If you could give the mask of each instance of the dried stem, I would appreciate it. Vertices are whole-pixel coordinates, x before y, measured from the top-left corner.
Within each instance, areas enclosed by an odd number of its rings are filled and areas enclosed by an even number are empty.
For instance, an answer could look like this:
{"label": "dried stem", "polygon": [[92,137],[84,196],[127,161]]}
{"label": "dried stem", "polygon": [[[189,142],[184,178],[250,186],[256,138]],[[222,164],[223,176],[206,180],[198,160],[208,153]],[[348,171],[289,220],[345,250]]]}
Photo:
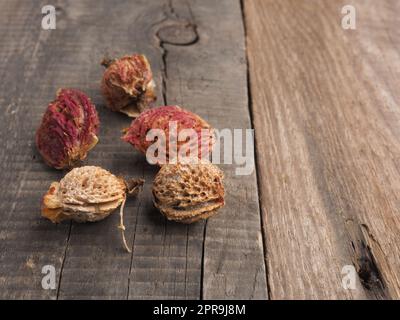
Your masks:
{"label": "dried stem", "polygon": [[118,227],[121,231],[123,244],[125,249],[130,253],[131,253],[131,249],[128,247],[125,236],[125,228],[123,220],[123,216],[127,195],[132,196],[136,196],[140,191],[144,183],[144,179],[131,179],[127,180],[124,180],[126,187],[126,191],[127,193],[121,205],[120,210],[120,223]]}
{"label": "dried stem", "polygon": [[122,203],[120,209],[120,223],[118,226],[118,227],[121,231],[123,244],[125,249],[130,253],[132,252],[130,248],[128,247],[125,236],[125,227],[123,221],[123,217],[124,209],[126,201],[126,196]]}
{"label": "dried stem", "polygon": [[124,179],[127,190],[127,194],[130,196],[136,196],[141,190],[145,181],[144,179],[128,179],[126,180],[125,181]]}
{"label": "dried stem", "polygon": [[106,68],[108,68],[115,60],[116,59],[112,59],[108,57],[104,57],[102,61],[101,60],[101,65],[105,67]]}

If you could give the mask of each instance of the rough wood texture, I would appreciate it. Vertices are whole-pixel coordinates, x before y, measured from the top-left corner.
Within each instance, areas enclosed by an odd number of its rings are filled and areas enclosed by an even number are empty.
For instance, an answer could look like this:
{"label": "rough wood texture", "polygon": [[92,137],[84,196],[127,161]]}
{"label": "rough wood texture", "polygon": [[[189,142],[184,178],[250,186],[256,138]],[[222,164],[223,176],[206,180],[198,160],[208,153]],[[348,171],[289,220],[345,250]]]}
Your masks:
{"label": "rough wood texture", "polygon": [[[186,5],[174,6],[174,18],[192,25],[194,33],[186,38],[190,46],[177,46],[179,38],[165,38],[167,84],[166,88],[168,104],[188,105],[216,128],[238,128],[242,129],[251,128],[248,102],[244,32],[241,17],[240,1],[207,1],[190,1],[190,6]],[[236,165],[224,165],[226,197],[227,206],[218,215],[207,221],[204,242],[203,289],[202,298],[209,299],[237,298],[242,299],[262,299],[267,297],[267,291],[262,239],[260,228],[260,218],[257,186],[255,172],[249,176],[235,176]]]}
{"label": "rough wood texture", "polygon": [[[201,115],[217,128],[250,128],[243,26],[239,1],[99,1],[52,1],[57,7],[57,30],[48,31],[40,29],[42,2],[2,0],[0,4],[1,67],[0,100],[1,105],[0,168],[1,191],[0,214],[0,298],[70,299],[74,298],[133,299],[160,298],[180,299],[193,298],[267,298],[267,290],[256,180],[255,175],[235,178],[232,167],[226,165],[227,206],[210,222],[186,226],[168,222],[153,208],[150,189],[157,168],[146,165],[144,157],[120,140],[121,130],[131,122],[126,116],[106,110],[99,90],[102,68],[99,63],[104,55],[117,56],[133,52],[144,52],[151,62],[158,87],[159,104],[178,103]],[[51,181],[59,180],[65,173],[47,168],[35,150],[34,133],[45,109],[58,87],[76,87],[87,93],[96,105],[101,119],[100,143],[90,152],[86,163],[100,166],[124,177],[145,177],[146,184],[138,199],[128,201],[125,214],[128,240],[133,249],[132,256],[121,250],[120,235],[116,228],[119,219],[115,214],[101,222],[83,225],[66,223],[56,226],[40,217],[40,201]],[[47,264],[54,265],[57,273],[57,290],[43,290],[41,286],[41,267]]]}
{"label": "rough wood texture", "polygon": [[[272,299],[293,298],[400,298],[400,223],[399,219],[400,117],[400,78],[399,41],[400,5],[398,1],[376,1],[368,0],[350,1],[357,11],[357,30],[341,29],[341,7],[349,3],[342,1],[274,0],[249,0],[244,2],[252,98],[252,109],[256,134],[261,205],[266,241],[270,295]],[[355,265],[359,278],[356,290],[343,290],[341,283],[343,265]]]}

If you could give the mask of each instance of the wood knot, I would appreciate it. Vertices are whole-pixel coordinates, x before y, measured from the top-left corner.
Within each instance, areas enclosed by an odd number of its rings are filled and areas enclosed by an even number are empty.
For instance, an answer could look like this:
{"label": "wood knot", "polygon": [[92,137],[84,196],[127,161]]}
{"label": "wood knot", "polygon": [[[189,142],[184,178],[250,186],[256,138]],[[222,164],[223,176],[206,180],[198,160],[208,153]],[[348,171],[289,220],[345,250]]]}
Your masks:
{"label": "wood knot", "polygon": [[195,24],[189,23],[174,23],[161,27],[157,33],[158,38],[163,42],[168,44],[185,46],[194,44],[198,41],[198,37],[197,28]]}

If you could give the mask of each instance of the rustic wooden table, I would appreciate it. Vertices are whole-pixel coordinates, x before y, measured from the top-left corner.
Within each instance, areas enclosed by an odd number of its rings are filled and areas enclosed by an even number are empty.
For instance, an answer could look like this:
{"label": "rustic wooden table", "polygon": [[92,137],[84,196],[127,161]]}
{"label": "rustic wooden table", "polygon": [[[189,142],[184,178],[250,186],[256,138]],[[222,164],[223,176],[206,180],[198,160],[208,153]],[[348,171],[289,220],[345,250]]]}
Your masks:
{"label": "rustic wooden table", "polygon": [[[0,0],[0,104],[2,108],[0,134],[0,298],[7,299],[157,299],[253,299],[318,298],[327,299],[400,298],[400,183],[400,115],[399,111],[400,93],[400,1],[352,0],[357,12],[357,30],[344,30],[341,26],[341,9],[347,1],[315,0],[240,0],[108,1],[104,0],[52,1],[57,9],[56,30],[43,30],[41,9],[48,1]],[[155,77],[159,104],[178,104],[200,115],[216,128],[255,128],[257,170],[248,176],[237,176],[232,165],[221,165],[226,175],[227,204],[219,214],[207,221],[187,226],[166,221],[152,206],[151,183],[157,169],[144,162],[144,157],[120,140],[122,128],[129,126],[130,120],[105,108],[99,89],[102,69],[99,63],[105,55],[118,56],[135,52],[145,53],[151,62]],[[96,105],[101,119],[100,142],[91,152],[85,163],[101,166],[121,176],[144,177],[146,184],[139,198],[127,202],[125,223],[132,254],[123,252],[117,230],[118,215],[93,224],[66,223],[55,225],[40,217],[40,202],[51,181],[59,180],[65,173],[46,167],[35,149],[34,135],[46,107],[60,87],[79,88],[88,94]],[[56,289],[42,289],[42,268],[46,265],[55,266]],[[343,289],[343,266],[355,266],[356,286],[351,289]]]}

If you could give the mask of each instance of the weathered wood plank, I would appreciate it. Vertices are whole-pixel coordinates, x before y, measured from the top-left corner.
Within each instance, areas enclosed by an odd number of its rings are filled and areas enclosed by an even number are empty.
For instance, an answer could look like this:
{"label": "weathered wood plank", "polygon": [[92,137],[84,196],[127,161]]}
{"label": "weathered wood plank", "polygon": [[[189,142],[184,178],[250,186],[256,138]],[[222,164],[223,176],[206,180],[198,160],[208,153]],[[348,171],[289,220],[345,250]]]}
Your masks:
{"label": "weathered wood plank", "polygon": [[[244,1],[245,9],[254,123],[256,134],[261,203],[266,241],[271,298],[400,298],[400,281],[399,160],[400,151],[399,72],[400,68],[398,43],[400,39],[400,5],[398,1],[351,1],[357,11],[357,30],[345,30],[341,28],[341,7],[348,3],[343,1],[271,0]],[[355,265],[359,275],[355,290],[345,290],[341,285],[343,265]]]}
{"label": "weathered wood plank", "polygon": [[[1,85],[2,105],[7,109],[0,120],[7,125],[1,128],[1,180],[8,183],[3,185],[1,208],[0,295],[4,298],[57,298],[62,299],[85,298],[122,299],[175,298],[266,298],[266,286],[255,175],[239,178],[232,175],[232,168],[226,167],[228,195],[226,207],[220,215],[205,223],[186,226],[166,221],[153,207],[150,190],[157,168],[145,164],[145,158],[120,140],[121,130],[131,122],[125,116],[108,111],[98,90],[102,71],[99,62],[104,55],[117,56],[134,52],[144,52],[151,62],[158,87],[159,104],[178,103],[200,114],[216,127],[250,128],[247,100],[244,40],[239,2],[167,1],[150,2],[137,0],[112,2],[103,0],[76,2],[58,1],[57,30],[40,31],[41,5],[25,2],[0,1],[3,17],[0,32],[6,37],[0,55],[7,63],[0,68],[5,80]],[[126,254],[121,248],[116,215],[98,223],[81,225],[68,223],[56,226],[40,218],[40,200],[52,180],[59,180],[64,173],[49,169],[42,162],[34,147],[34,133],[48,102],[53,99],[58,87],[75,87],[85,91],[96,105],[101,119],[100,142],[89,154],[86,164],[99,165],[121,176],[143,176],[146,180],[144,190],[137,199],[128,201],[125,214],[128,240],[133,249],[132,255]],[[58,290],[41,289],[41,268],[45,263],[56,266]],[[238,112],[226,116],[226,110]]]}
{"label": "weathered wood plank", "polygon": [[0,69],[1,78],[0,87],[1,122],[0,131],[0,178],[1,182],[0,221],[0,299],[56,298],[56,290],[43,290],[41,284],[42,275],[41,270],[44,265],[53,265],[58,275],[62,264],[69,225],[51,226],[45,221],[39,218],[40,206],[40,195],[46,190],[49,181],[60,177],[60,173],[47,169],[37,157],[33,144],[33,135],[37,122],[49,100],[53,98],[58,76],[55,72],[48,75],[45,83],[38,81],[47,67],[53,65],[58,58],[45,53],[45,46],[51,39],[51,34],[40,29],[41,8],[44,3],[28,1],[0,1],[0,58],[1,62]]}
{"label": "weathered wood plank", "polygon": [[[67,2],[60,4],[66,14],[63,27],[67,30],[69,37],[63,37],[63,41],[68,44],[66,55],[78,60],[82,71],[70,73],[64,81],[74,82],[84,78],[84,83],[81,88],[85,88],[97,107],[101,121],[100,142],[90,153],[87,163],[103,167],[116,174],[126,177],[144,177],[144,158],[120,139],[122,129],[129,126],[130,120],[126,117],[107,110],[99,90],[99,84],[103,70],[99,63],[105,55],[118,57],[133,52],[142,52],[147,55],[153,66],[156,78],[160,79],[158,52],[145,39],[145,29],[148,25],[141,22],[142,14],[154,11],[154,7],[139,1],[128,1],[113,3],[106,1],[97,1],[95,6],[91,0],[80,3]],[[100,223],[80,225],[73,224],[63,269],[59,292],[59,299],[127,299],[129,292],[129,276],[132,257],[121,248],[120,235],[116,228],[118,221],[117,215],[113,215]],[[132,246],[143,194],[136,199],[129,199],[125,211],[125,221],[127,241]],[[68,70],[68,64],[59,64],[59,73]],[[157,11],[155,16],[147,17],[149,22],[159,18]]]}
{"label": "weathered wood plank", "polygon": [[[208,1],[174,1],[174,19],[188,22],[192,27],[192,32],[176,26],[174,36],[165,36],[165,43],[167,71],[167,103],[183,105],[199,114],[216,128],[245,129],[251,127],[248,105],[247,84],[247,72],[244,35],[241,13],[240,1]],[[235,174],[236,164],[222,166],[226,177],[226,206],[218,215],[207,222],[205,231],[202,297],[206,299],[224,299],[228,298],[249,299],[263,299],[267,297],[267,289],[261,230],[256,177],[255,172],[248,176],[239,176]],[[200,229],[194,237],[201,238]],[[187,42],[180,43],[183,36]]]}

